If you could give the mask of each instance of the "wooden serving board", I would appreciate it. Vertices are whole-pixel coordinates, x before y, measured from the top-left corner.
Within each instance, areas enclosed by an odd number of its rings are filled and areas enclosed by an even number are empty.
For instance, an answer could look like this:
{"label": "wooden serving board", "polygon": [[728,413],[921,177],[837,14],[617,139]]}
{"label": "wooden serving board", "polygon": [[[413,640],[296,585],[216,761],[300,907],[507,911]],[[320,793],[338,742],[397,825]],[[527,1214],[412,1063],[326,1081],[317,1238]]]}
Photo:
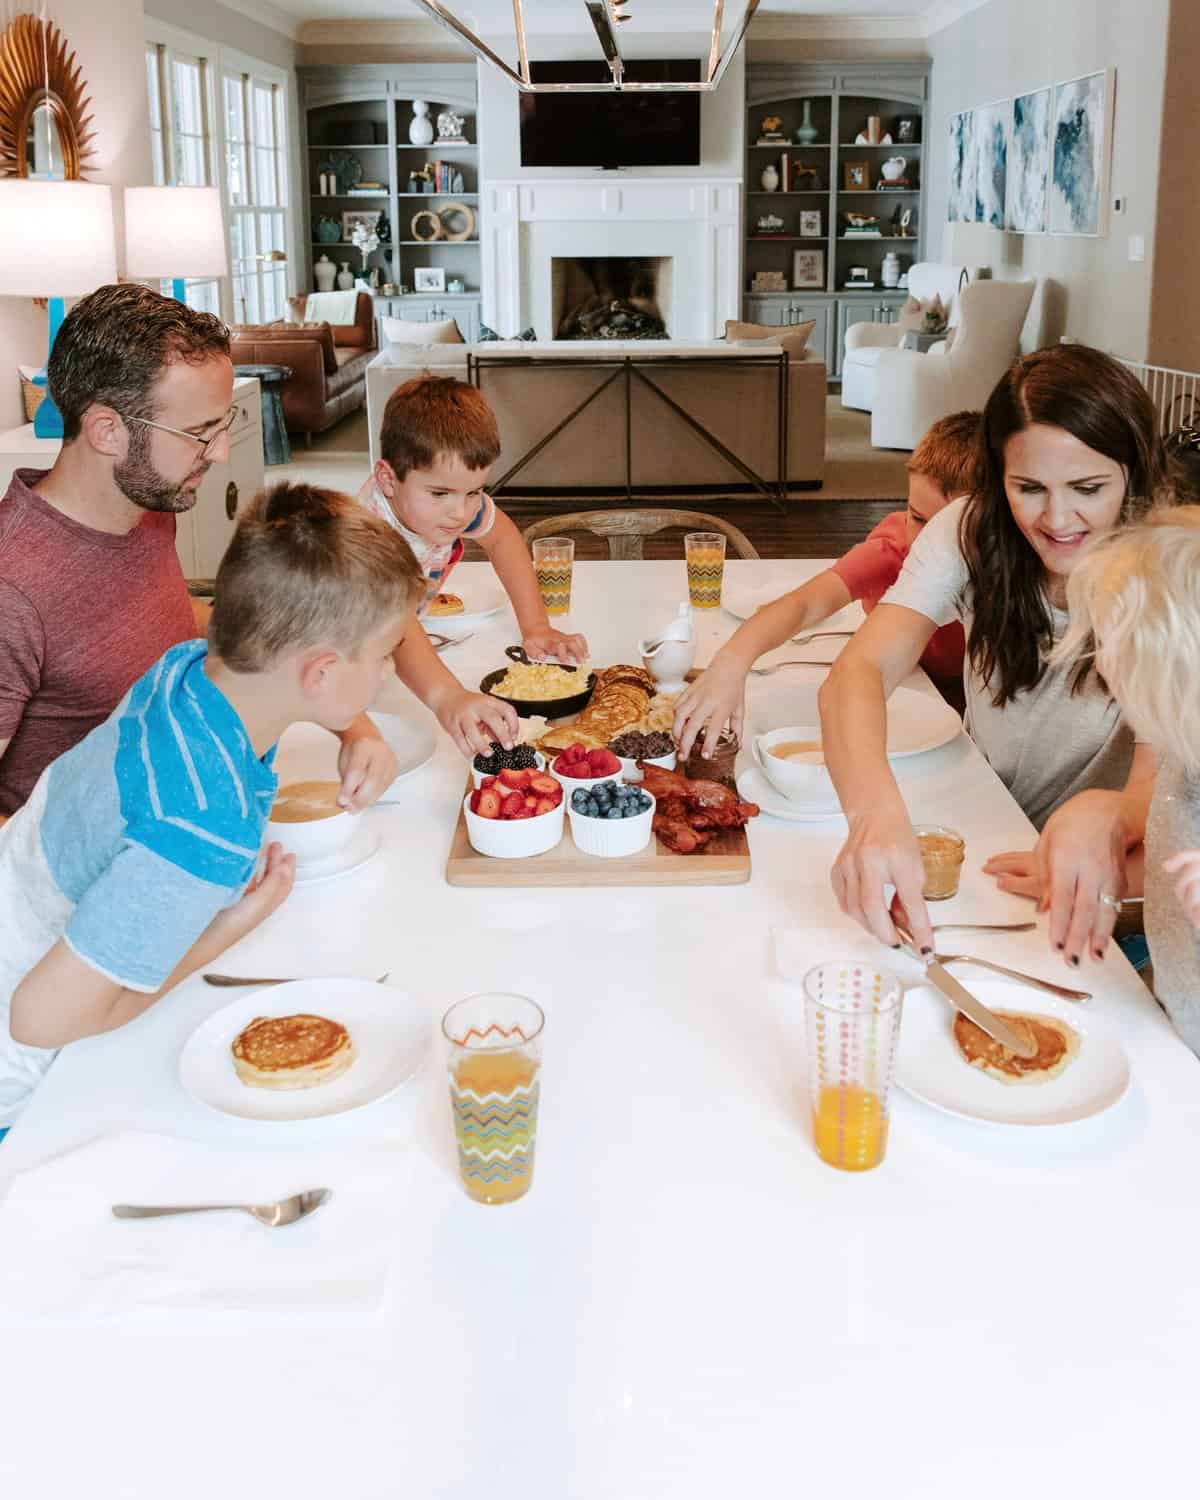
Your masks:
{"label": "wooden serving board", "polygon": [[683,856],[665,847],[655,836],[642,852],[617,858],[594,857],[578,850],[572,838],[569,814],[564,816],[564,836],[556,848],[531,858],[509,860],[480,855],[469,844],[464,813],[461,806],[445,870],[447,884],[466,887],[709,885],[743,884],[752,871],[746,828],[718,832],[700,851]]}

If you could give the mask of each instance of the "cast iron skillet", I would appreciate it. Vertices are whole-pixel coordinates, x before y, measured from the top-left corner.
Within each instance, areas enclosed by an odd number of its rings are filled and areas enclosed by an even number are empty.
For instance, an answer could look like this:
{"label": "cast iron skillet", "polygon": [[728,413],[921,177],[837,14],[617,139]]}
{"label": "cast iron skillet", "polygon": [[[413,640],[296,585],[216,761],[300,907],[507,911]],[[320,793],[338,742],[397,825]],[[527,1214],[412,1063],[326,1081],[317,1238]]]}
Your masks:
{"label": "cast iron skillet", "polygon": [[[542,716],[551,719],[564,718],[580,712],[587,705],[594,691],[596,680],[594,672],[589,672],[585,687],[578,692],[562,698],[545,700],[525,700],[504,697],[491,692],[492,688],[504,677],[506,669],[501,669],[488,673],[479,683],[480,691],[497,697],[513,706],[519,716],[524,718]],[[526,664],[530,663],[523,647],[514,645],[507,647],[505,653],[511,660]],[[574,672],[579,668],[562,664],[565,671]]]}

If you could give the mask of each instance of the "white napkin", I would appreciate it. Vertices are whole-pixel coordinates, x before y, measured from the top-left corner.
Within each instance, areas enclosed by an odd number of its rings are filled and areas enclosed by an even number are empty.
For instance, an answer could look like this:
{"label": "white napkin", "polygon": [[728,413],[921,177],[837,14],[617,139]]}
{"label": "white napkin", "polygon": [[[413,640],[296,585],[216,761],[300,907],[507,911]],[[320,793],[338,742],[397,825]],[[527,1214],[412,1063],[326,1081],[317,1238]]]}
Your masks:
{"label": "white napkin", "polygon": [[[372,1144],[338,1152],[295,1147],[287,1151],[208,1146],[150,1133],[124,1132],[105,1136],[18,1175],[0,1209],[0,1325],[54,1322],[144,1324],[203,1322],[207,1328],[224,1315],[234,1315],[239,1326],[255,1322],[340,1326],[375,1321],[385,1297],[389,1259],[399,1236],[412,1159],[401,1145]],[[331,1187],[334,1196],[314,1214],[290,1226],[271,1230],[244,1214],[206,1214],[147,1220],[115,1220],[112,1204],[267,1203],[302,1189]]]}
{"label": "white napkin", "polygon": [[923,965],[904,951],[890,949],[857,924],[840,914],[825,926],[774,926],[771,930],[777,975],[789,983],[800,985],[808,970],[823,963],[846,958],[867,963],[895,973],[903,985],[908,986],[921,982],[924,972]]}

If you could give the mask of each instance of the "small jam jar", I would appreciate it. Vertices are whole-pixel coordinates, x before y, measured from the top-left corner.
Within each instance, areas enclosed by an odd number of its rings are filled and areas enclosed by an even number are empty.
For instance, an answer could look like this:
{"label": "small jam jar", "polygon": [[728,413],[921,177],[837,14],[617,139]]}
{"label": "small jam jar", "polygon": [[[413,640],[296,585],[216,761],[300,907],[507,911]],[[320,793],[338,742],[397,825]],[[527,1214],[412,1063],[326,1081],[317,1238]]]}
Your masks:
{"label": "small jam jar", "polygon": [[965,851],[965,842],[957,832],[947,827],[936,825],[916,825],[914,829],[918,840],[924,871],[924,885],[922,894],[927,901],[949,899],[957,894]]}

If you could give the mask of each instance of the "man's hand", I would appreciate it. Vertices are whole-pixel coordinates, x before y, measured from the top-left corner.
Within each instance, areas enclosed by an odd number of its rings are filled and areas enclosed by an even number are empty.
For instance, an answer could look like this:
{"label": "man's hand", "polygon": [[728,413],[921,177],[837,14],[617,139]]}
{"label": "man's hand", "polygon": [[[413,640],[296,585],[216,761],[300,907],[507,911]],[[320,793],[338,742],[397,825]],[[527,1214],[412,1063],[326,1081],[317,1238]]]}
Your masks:
{"label": "man's hand", "polygon": [[395,778],[399,769],[398,758],[366,714],[340,734],[341,746],[338,759],[338,771],[341,782],[338,804],[349,812],[360,812],[372,804]]}
{"label": "man's hand", "polygon": [[523,633],[523,646],[530,661],[543,661],[551,657],[570,664],[581,664],[587,661],[589,654],[588,640],[581,634],[567,635],[546,624],[537,626]]}
{"label": "man's hand", "polygon": [[437,719],[466,758],[490,752],[494,740],[507,749],[512,749],[519,737],[519,718],[512,706],[490,695],[461,690],[447,696],[437,707]]}

